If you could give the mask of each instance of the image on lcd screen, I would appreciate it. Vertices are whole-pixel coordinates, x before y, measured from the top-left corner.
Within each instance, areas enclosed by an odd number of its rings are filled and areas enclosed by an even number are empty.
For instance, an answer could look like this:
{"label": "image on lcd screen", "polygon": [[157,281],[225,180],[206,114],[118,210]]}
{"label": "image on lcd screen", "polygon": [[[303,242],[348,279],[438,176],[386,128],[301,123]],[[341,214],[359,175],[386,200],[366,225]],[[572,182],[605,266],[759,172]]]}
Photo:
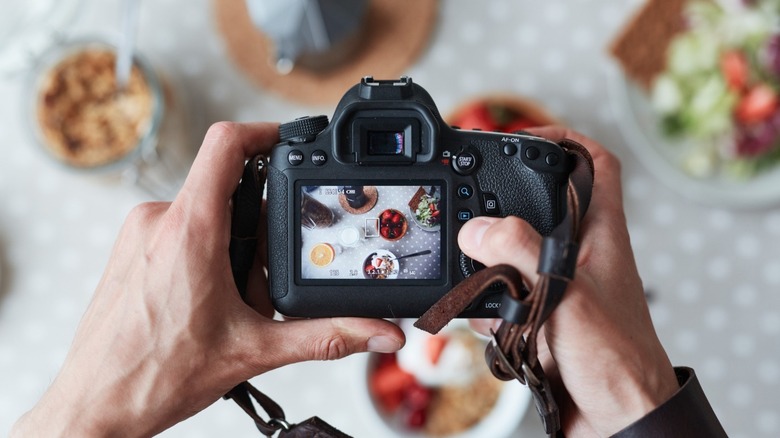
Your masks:
{"label": "image on lcd screen", "polygon": [[437,280],[442,278],[442,221],[444,217],[441,185],[303,185],[300,189],[300,270],[302,279],[339,280]]}

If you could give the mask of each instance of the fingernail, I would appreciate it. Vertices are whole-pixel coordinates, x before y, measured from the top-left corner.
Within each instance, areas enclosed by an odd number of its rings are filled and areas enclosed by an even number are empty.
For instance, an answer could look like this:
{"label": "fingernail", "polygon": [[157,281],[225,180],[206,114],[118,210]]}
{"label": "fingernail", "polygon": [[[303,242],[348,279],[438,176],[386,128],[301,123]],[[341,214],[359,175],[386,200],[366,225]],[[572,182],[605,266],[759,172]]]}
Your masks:
{"label": "fingernail", "polygon": [[401,348],[401,344],[399,340],[393,337],[380,335],[369,338],[367,344],[367,349],[369,352],[384,353],[391,353],[397,351]]}
{"label": "fingernail", "polygon": [[462,250],[466,251],[478,249],[481,245],[483,237],[486,231],[494,222],[494,218],[476,217],[465,224],[459,235],[459,243]]}

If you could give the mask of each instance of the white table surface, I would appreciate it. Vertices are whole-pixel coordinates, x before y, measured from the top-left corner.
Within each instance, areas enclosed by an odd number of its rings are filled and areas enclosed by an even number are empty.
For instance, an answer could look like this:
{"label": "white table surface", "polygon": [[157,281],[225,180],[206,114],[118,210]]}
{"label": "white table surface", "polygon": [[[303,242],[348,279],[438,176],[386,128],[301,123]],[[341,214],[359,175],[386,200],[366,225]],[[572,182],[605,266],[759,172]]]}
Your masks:
{"label": "white table surface", "polygon": [[[611,62],[604,48],[639,2],[597,0],[503,1],[444,0],[430,46],[406,72],[430,92],[444,113],[463,100],[481,93],[511,91],[543,101],[554,114],[611,149],[623,160],[624,192],[631,236],[641,274],[653,297],[650,308],[659,334],[674,364],[694,366],[718,415],[732,437],[774,437],[780,435],[780,346],[780,211],[775,206],[745,212],[701,205],[685,198],[655,180],[630,151],[618,127],[620,116],[609,103],[604,67]],[[137,188],[70,172],[50,161],[29,139],[22,112],[23,73],[0,81],[0,381],[0,434],[6,434],[17,417],[32,406],[53,379],[66,353],[75,328],[104,267],[115,236],[129,209],[151,197]],[[141,51],[187,91],[206,122],[221,120],[288,120],[303,115],[332,114],[332,107],[309,107],[291,103],[253,85],[230,64],[214,25],[208,1],[157,0],[142,3],[139,43]],[[256,378],[254,382],[283,405],[292,420],[318,414],[355,436],[373,436],[374,428],[353,389],[361,382],[355,373],[360,357],[342,361],[291,366]],[[205,411],[161,434],[168,437],[259,436],[246,416],[231,403],[219,401]],[[66,30],[69,35],[113,35],[118,27],[118,1],[108,2],[86,1],[82,15]],[[539,420],[531,408],[523,419],[518,436],[542,436]],[[199,136],[205,125],[192,127]]]}

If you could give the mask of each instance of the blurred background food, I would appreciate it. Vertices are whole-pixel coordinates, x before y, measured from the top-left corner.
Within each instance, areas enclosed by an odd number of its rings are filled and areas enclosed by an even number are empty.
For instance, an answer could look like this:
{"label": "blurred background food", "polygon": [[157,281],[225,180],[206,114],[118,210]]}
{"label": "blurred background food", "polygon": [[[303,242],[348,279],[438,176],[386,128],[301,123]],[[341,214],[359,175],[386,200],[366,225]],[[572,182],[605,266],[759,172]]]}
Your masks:
{"label": "blurred background food", "polygon": [[[58,370],[127,213],[140,202],[173,199],[209,124],[219,121],[287,121],[304,115],[332,114],[337,100],[365,74],[387,79],[407,74],[430,93],[448,122],[466,129],[516,130],[535,124],[562,123],[600,141],[621,159],[624,201],[632,244],[645,286],[655,292],[650,308],[657,331],[675,364],[694,366],[730,437],[775,437],[780,435],[780,415],[775,402],[780,376],[780,356],[771,348],[780,333],[780,247],[773,243],[780,235],[780,182],[771,168],[731,173],[732,156],[709,157],[702,168],[714,174],[694,177],[678,145],[709,145],[696,136],[720,119],[740,132],[733,110],[760,85],[776,86],[765,56],[773,42],[771,2],[727,0],[699,7],[706,26],[736,26],[752,43],[723,47],[721,37],[711,38],[687,25],[688,0],[493,1],[370,0],[351,41],[332,65],[317,64],[315,56],[280,69],[274,32],[257,24],[244,0],[162,0],[140,3],[136,51],[153,68],[163,86],[165,114],[154,148],[127,167],[121,158],[119,181],[61,164],[30,135],[37,122],[38,88],[31,85],[44,54],[75,40],[114,42],[121,36],[122,9],[120,0],[0,0],[0,203],[0,435],[40,396]],[[291,422],[317,415],[354,436],[403,436],[369,395],[369,368],[380,364],[377,355],[358,355],[341,361],[296,364],[258,376],[252,382],[283,406]],[[541,426],[534,409],[528,409],[527,388],[509,381],[484,420],[466,428],[476,436],[542,436]],[[221,401],[160,435],[166,437],[257,436],[253,423],[233,404]],[[691,104],[668,104],[698,91],[709,81],[720,84],[701,108],[720,111],[716,117],[693,117]],[[403,204],[402,212],[415,234],[431,209],[415,214]],[[668,51],[657,49],[679,45],[682,70],[667,68]],[[136,184],[152,186],[147,169],[154,169],[167,190],[138,190]],[[647,69],[648,78],[668,77],[674,87],[657,86],[636,75]],[[334,221],[311,205],[312,227]],[[500,420],[516,422],[501,432],[477,429]],[[294,29],[303,29],[302,16],[282,13]],[[426,416],[437,384],[424,382],[418,372],[414,381],[431,390]],[[710,66],[689,71],[701,83],[688,84],[686,65]],[[261,4],[282,4],[298,12],[303,0]],[[651,26],[638,25],[648,4]],[[760,92],[758,103],[773,103],[769,93]],[[503,411],[505,393],[517,396]],[[612,76],[617,63],[629,73]],[[664,128],[667,115],[677,134]]]}
{"label": "blurred background food", "polygon": [[563,123],[550,114],[541,104],[523,96],[505,93],[473,98],[459,105],[446,119],[449,124],[467,130],[476,129],[485,131],[504,132],[509,133],[523,131],[528,128],[538,126],[562,124]]}
{"label": "blurred background food", "polygon": [[372,407],[388,432],[402,436],[427,437],[454,437],[509,436],[516,428],[520,417],[511,413],[523,410],[530,400],[530,394],[510,383],[496,380],[484,364],[484,355],[487,339],[477,335],[462,321],[456,321],[434,336],[412,327],[413,320],[400,320],[400,325],[407,335],[407,344],[396,354],[371,354],[367,361],[367,389]]}
{"label": "blurred background food", "polygon": [[37,91],[35,106],[37,128],[43,145],[55,156],[71,166],[88,168],[102,166],[119,160],[142,146],[143,137],[156,137],[164,101],[159,84],[148,66],[133,65],[127,85],[122,89],[118,86],[115,72],[116,54],[111,46],[93,43],[61,49],[61,57],[45,67],[36,85]]}
{"label": "blurred background food", "polygon": [[705,178],[719,175],[735,179],[749,179],[765,171],[774,170],[780,160],[780,49],[780,3],[773,0],[722,2],[706,0],[678,1],[656,1],[649,2],[614,43],[612,50],[627,74],[644,88],[658,117],[659,129],[671,140],[691,140],[674,146],[687,149],[680,154],[679,167],[693,176]]}

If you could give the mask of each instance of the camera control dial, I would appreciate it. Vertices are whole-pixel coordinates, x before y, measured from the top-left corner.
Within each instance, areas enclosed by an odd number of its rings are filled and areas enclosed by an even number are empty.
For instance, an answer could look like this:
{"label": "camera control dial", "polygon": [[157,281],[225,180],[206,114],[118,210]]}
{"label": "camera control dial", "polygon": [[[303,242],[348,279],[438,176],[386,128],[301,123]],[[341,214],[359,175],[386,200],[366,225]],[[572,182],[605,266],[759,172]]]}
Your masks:
{"label": "camera control dial", "polygon": [[315,116],[302,117],[286,123],[282,123],[279,127],[280,142],[304,143],[312,141],[320,132],[326,128],[329,122],[327,116],[323,115]]}
{"label": "camera control dial", "polygon": [[[467,278],[486,267],[484,265],[478,261],[471,258],[461,251],[459,255],[459,263],[461,271],[464,277]],[[504,290],[505,286],[502,282],[498,282],[491,284],[488,288],[489,291],[499,291]]]}

